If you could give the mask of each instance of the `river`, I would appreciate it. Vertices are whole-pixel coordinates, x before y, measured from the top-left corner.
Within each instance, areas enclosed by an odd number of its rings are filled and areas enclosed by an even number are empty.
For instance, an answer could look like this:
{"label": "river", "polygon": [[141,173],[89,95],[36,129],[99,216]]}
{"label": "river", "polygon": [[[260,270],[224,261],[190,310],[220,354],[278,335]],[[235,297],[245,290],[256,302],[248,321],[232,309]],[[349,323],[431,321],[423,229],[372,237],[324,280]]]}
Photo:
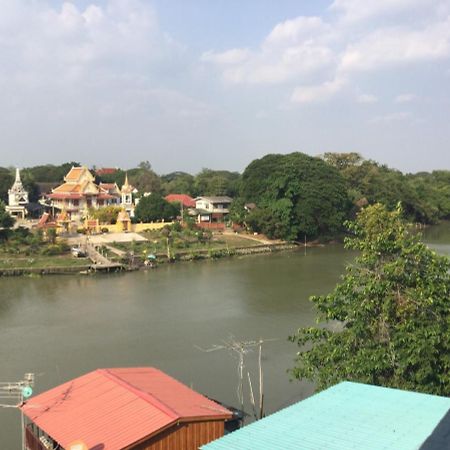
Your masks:
{"label": "river", "polygon": [[[287,369],[291,367],[297,348],[286,339],[299,327],[313,325],[315,312],[308,299],[310,295],[326,293],[333,289],[345,265],[354,255],[338,244],[325,247],[284,253],[162,266],[155,270],[112,275],[25,277],[0,279],[0,381],[18,381],[27,371],[36,373],[35,393],[42,391],[99,367],[156,366],[202,393],[237,407],[237,358],[230,350],[201,351],[221,344],[232,336],[236,340],[271,339],[263,345],[263,360],[266,412],[270,413],[310,395],[314,389],[310,383],[290,381]],[[15,450],[20,448],[20,416],[16,409],[0,409],[0,450]],[[450,253],[450,226],[446,225],[426,230],[426,237],[437,250]],[[246,355],[247,367],[253,377],[253,389],[257,387],[256,359],[257,352]]]}

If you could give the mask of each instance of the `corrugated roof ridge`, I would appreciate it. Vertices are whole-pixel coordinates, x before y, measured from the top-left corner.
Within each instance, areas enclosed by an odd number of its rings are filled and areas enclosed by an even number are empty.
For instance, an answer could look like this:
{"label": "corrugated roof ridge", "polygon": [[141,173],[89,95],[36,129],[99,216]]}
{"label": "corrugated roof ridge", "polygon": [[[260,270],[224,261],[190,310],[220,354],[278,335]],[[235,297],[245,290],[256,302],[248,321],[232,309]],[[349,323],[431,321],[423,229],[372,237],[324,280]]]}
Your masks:
{"label": "corrugated roof ridge", "polygon": [[[151,394],[143,391],[135,387],[115,374],[111,373],[110,369],[97,369],[96,371],[113,381],[119,384],[129,390],[142,399],[147,401],[175,420],[182,418],[176,411]],[[151,368],[155,371],[157,369]]]}

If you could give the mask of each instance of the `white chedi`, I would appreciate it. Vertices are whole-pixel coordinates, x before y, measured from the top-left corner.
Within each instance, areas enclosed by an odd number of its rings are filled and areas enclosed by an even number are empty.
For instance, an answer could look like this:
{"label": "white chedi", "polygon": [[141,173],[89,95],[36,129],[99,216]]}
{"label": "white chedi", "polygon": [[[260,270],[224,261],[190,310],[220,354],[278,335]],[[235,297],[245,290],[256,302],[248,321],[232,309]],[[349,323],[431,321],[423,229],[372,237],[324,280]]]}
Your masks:
{"label": "white chedi", "polygon": [[13,207],[16,206],[23,206],[29,203],[28,194],[23,185],[20,176],[20,171],[17,167],[16,172],[16,176],[15,181],[12,187],[8,191],[8,205]]}

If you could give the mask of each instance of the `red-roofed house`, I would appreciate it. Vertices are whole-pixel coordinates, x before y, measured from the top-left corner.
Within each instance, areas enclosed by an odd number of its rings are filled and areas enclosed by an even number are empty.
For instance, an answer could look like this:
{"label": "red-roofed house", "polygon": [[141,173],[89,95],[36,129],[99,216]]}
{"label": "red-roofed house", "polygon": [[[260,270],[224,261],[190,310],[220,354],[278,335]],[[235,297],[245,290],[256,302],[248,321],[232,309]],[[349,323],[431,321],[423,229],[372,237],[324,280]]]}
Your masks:
{"label": "red-roofed house", "polygon": [[28,450],[45,450],[45,441],[54,448],[70,450],[71,444],[82,441],[89,450],[193,450],[224,435],[224,421],[232,418],[232,413],[220,405],[210,400],[157,369],[148,368],[131,368],[99,369],[65,383],[27,400],[21,408],[26,418],[26,446]]}
{"label": "red-roofed house", "polygon": [[185,207],[188,208],[195,208],[196,202],[195,204],[195,200],[188,195],[184,194],[170,194],[165,197],[165,200],[171,203],[179,203]]}
{"label": "red-roofed house", "polygon": [[109,175],[113,174],[119,170],[116,168],[100,168],[95,170],[96,175],[100,176],[105,175]]}

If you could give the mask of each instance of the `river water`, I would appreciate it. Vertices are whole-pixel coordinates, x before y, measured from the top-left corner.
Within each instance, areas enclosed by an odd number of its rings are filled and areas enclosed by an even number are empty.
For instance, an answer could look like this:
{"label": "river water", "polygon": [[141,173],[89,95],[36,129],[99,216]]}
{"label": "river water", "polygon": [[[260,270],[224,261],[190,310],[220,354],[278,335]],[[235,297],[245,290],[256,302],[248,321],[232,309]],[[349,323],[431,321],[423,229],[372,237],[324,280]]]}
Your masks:
{"label": "river water", "polygon": [[[284,253],[162,266],[155,270],[111,275],[81,276],[50,276],[39,278],[6,278],[0,280],[0,381],[18,381],[27,371],[36,373],[35,393],[40,392],[75,377],[100,367],[154,366],[159,368],[202,393],[237,407],[237,358],[230,350],[203,351],[230,339],[241,340],[268,339],[263,348],[264,385],[266,412],[270,413],[310,395],[313,390],[312,384],[290,380],[286,369],[292,366],[297,347],[286,339],[299,327],[314,324],[314,310],[308,299],[310,295],[326,293],[332,290],[345,266],[355,256],[338,244],[324,247]],[[0,450],[15,450],[20,448],[20,417],[16,409],[0,409]],[[450,254],[450,226],[446,225],[427,230],[427,238],[437,250]],[[246,354],[246,366],[253,379],[253,389],[257,390],[256,352]],[[250,411],[247,399],[246,410]]]}

